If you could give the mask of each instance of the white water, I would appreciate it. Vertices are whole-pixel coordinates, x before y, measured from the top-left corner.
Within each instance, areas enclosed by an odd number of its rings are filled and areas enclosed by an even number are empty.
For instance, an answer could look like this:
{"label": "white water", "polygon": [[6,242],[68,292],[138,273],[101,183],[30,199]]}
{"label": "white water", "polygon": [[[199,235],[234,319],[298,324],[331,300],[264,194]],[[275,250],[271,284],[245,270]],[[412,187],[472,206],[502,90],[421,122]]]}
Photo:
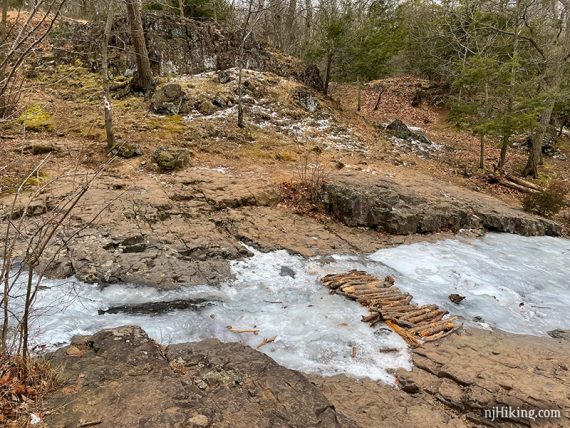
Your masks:
{"label": "white water", "polygon": [[[254,252],[253,258],[231,264],[236,279],[218,288],[205,286],[189,287],[176,291],[160,292],[153,288],[124,285],[113,285],[102,289],[93,285],[65,282],[45,281],[38,304],[41,314],[36,323],[37,342],[53,346],[67,343],[75,334],[90,334],[104,328],[128,324],[140,325],[154,338],[164,343],[195,341],[214,336],[224,341],[242,341],[255,348],[265,339],[276,337],[274,342],[259,349],[284,366],[306,372],[330,375],[341,373],[357,377],[366,377],[392,383],[391,369],[411,367],[407,347],[399,336],[382,327],[373,329],[359,319],[366,311],[356,303],[329,293],[317,280],[323,275],[355,268],[366,270],[381,277],[392,273],[399,288],[413,293],[416,303],[435,303],[465,318],[466,324],[474,324],[471,320],[477,316],[484,320],[483,327],[493,326],[510,332],[542,335],[553,328],[570,328],[570,240],[545,237],[529,238],[505,234],[490,234],[483,238],[469,241],[449,240],[433,243],[421,243],[384,249],[367,256],[341,256],[307,259],[280,251],[268,253]],[[205,296],[215,301],[199,311],[187,310],[157,315],[98,314],[97,310],[119,305]],[[459,306],[452,303],[446,298],[450,293],[458,293],[467,297]],[[259,335],[231,333],[228,327],[259,330]],[[295,273],[295,279],[283,274],[283,265]]]}

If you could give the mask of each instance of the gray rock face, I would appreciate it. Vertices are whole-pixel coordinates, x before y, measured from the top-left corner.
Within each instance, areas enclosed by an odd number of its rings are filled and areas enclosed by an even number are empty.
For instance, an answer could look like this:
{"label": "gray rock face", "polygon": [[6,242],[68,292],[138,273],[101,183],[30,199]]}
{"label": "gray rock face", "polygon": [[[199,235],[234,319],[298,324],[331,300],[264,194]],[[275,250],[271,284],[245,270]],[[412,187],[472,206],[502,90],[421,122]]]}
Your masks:
{"label": "gray rock face", "polygon": [[498,200],[463,189],[442,185],[437,188],[430,189],[427,183],[420,182],[416,183],[422,194],[412,186],[403,186],[389,180],[381,179],[360,179],[349,178],[326,184],[324,188],[324,199],[328,210],[344,223],[350,226],[364,226],[384,231],[388,233],[403,235],[418,233],[431,233],[443,231],[457,232],[461,229],[485,229],[491,231],[514,233],[528,236],[549,235],[560,235],[561,229],[559,225],[551,221],[511,208]]}
{"label": "gray rock face", "polygon": [[317,101],[309,91],[302,89],[298,91],[297,96],[299,102],[304,109],[311,113],[317,112],[318,106]]}
{"label": "gray rock face", "polygon": [[[179,75],[200,73],[205,71],[224,70],[236,66],[236,60],[241,41],[238,32],[230,32],[214,22],[200,22],[163,13],[145,12],[143,16],[143,26],[152,67],[155,74],[163,76],[171,74]],[[100,68],[100,42],[103,31],[103,23],[83,23],[70,20],[60,24],[58,34],[66,34],[59,39],[56,34],[53,39],[56,62],[73,63],[77,58],[96,69]],[[322,82],[315,66],[305,66],[292,58],[280,57],[271,53],[251,35],[246,42],[244,59],[247,68],[262,71],[272,72],[281,76],[294,78],[317,90],[322,89]],[[135,58],[125,46],[131,46],[130,28],[125,17],[120,17],[114,21],[110,53],[110,70],[113,75],[130,75],[136,68]]]}
{"label": "gray rock face", "polygon": [[61,365],[63,385],[51,398],[48,407],[55,410],[45,418],[49,427],[77,426],[77,421],[99,421],[101,427],[143,427],[152,428],[207,426],[226,427],[288,427],[292,426],[359,427],[355,423],[336,411],[334,407],[315,386],[299,373],[282,367],[263,354],[238,343],[222,343],[216,340],[170,346],[165,350],[151,339],[138,327],[122,327],[110,330],[104,330],[92,336],[77,338],[71,345],[56,352],[51,358],[56,365]]}

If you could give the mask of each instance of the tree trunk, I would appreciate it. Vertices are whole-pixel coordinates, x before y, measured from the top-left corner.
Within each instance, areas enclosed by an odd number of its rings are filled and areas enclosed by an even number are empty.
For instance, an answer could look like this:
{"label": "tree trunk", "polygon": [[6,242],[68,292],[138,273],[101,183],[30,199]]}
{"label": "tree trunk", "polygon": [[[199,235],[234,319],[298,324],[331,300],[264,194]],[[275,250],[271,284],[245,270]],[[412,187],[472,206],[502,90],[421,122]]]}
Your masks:
{"label": "tree trunk", "polygon": [[283,24],[282,11],[282,4],[280,0],[270,0],[270,4],[272,23],[273,27],[272,29],[273,39],[273,43],[276,48],[281,49],[283,48],[282,31]]}
{"label": "tree trunk", "polygon": [[504,135],[502,139],[501,146],[499,161],[498,166],[499,171],[503,172],[506,162],[506,157],[509,144],[509,137],[508,135]]}
{"label": "tree trunk", "polygon": [[297,6],[297,0],[289,0],[289,5],[287,15],[286,29],[287,33],[287,43],[286,50],[291,51],[295,43],[296,35],[295,26],[295,22]]}
{"label": "tree trunk", "polygon": [[480,150],[479,167],[480,169],[484,169],[485,167],[485,144],[484,140],[485,138],[484,134],[481,134],[480,137]]}
{"label": "tree trunk", "polygon": [[183,18],[185,17],[184,8],[184,0],[178,0],[179,10],[180,17]]}
{"label": "tree trunk", "polygon": [[107,149],[110,150],[115,146],[115,140],[113,131],[111,101],[109,87],[108,62],[108,47],[111,36],[111,33],[114,17],[112,0],[109,4],[109,8],[104,33],[104,37],[102,45],[102,65],[101,70],[103,82],[104,96],[104,104],[105,126],[107,141]]}
{"label": "tree trunk", "polygon": [[7,20],[8,4],[8,0],[2,0],[2,12],[0,28],[0,42],[7,34]]}
{"label": "tree trunk", "polygon": [[133,90],[141,90],[148,94],[153,89],[154,81],[149,57],[144,35],[144,31],[142,23],[141,11],[137,0],[126,0],[127,12],[128,19],[130,24],[132,41],[135,52],[137,64],[137,75],[132,84]]}
{"label": "tree trunk", "polygon": [[357,110],[358,112],[361,111],[361,92],[362,86],[360,81],[360,77],[358,75],[357,80],[358,89],[357,96]]}
{"label": "tree trunk", "polygon": [[313,13],[312,4],[311,0],[305,0],[305,7],[306,11],[305,22],[305,41],[309,41],[311,39],[312,27]]}
{"label": "tree trunk", "polygon": [[330,79],[331,70],[333,57],[332,53],[328,53],[327,55],[325,73],[324,83],[323,90],[324,95],[328,95],[328,90]]}
{"label": "tree trunk", "polygon": [[545,138],[555,102],[554,100],[550,100],[541,115],[539,128],[532,136],[528,159],[522,174],[524,176],[530,176],[534,178],[538,178],[538,168],[541,163],[542,153],[542,145]]}
{"label": "tree trunk", "polygon": [[385,89],[383,86],[378,89],[378,97],[374,106],[373,110],[376,111],[379,109],[383,93],[384,93]]}

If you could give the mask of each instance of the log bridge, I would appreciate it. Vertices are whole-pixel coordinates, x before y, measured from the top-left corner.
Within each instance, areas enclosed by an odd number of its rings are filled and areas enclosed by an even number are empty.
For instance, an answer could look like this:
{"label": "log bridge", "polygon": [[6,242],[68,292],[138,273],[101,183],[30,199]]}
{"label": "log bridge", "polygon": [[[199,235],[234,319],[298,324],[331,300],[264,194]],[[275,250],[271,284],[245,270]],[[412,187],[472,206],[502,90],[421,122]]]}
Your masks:
{"label": "log bridge", "polygon": [[369,309],[370,314],[362,317],[362,322],[368,322],[372,326],[382,322],[406,340],[409,345],[416,347],[424,343],[440,339],[452,333],[462,327],[462,323],[457,322],[458,318],[453,316],[448,316],[448,311],[440,309],[437,305],[433,304],[419,306],[412,302],[413,297],[408,293],[404,293],[394,285],[394,278],[388,275],[383,281],[363,271],[353,270],[346,273],[325,275],[320,281],[334,293],[339,294],[356,301]]}

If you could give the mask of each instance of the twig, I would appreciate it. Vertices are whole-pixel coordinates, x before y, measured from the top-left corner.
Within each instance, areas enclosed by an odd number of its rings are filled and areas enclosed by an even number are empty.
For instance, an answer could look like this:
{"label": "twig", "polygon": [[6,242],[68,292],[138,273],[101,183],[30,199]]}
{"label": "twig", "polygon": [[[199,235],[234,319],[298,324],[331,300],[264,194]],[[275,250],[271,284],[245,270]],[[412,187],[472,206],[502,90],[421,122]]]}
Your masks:
{"label": "twig", "polygon": [[275,336],[271,338],[266,338],[255,348],[258,349],[266,345],[275,341],[277,337],[278,336]]}
{"label": "twig", "polygon": [[234,333],[240,333],[238,334],[245,333],[254,333],[252,334],[257,335],[259,334],[259,330],[257,329],[244,329],[234,328],[233,326],[229,325],[228,324],[227,329]]}
{"label": "twig", "polygon": [[102,423],[102,420],[100,419],[97,420],[89,421],[81,423],[80,424],[78,427],[80,428],[93,426],[98,425]]}

